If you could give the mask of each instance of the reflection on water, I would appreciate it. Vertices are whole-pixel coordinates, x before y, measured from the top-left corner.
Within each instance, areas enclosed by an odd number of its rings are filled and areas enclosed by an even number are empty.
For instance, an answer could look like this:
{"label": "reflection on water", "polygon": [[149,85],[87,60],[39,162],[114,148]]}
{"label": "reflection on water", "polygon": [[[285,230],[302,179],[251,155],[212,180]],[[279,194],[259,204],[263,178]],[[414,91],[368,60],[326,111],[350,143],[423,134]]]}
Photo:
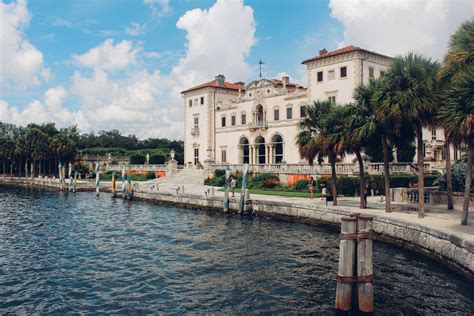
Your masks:
{"label": "reflection on water", "polygon": [[[12,312],[21,313],[130,313],[183,312],[187,311],[223,313],[248,312],[302,312],[333,311],[338,253],[338,231],[333,228],[309,226],[259,218],[252,219],[113,199],[107,193],[97,197],[92,193],[79,193],[75,195],[53,191],[0,187],[0,313]],[[474,292],[473,284],[428,259],[387,244],[375,242],[375,298],[377,311],[413,314],[466,312],[474,310]]]}

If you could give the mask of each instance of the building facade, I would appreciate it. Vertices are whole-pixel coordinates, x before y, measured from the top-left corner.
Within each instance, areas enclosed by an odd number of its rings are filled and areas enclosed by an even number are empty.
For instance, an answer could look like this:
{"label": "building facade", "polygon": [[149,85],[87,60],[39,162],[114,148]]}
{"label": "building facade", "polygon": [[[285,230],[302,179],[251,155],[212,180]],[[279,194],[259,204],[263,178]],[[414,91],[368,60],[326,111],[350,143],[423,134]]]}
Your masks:
{"label": "building facade", "polygon": [[[392,58],[354,46],[350,46],[331,52],[322,49],[317,56],[303,61],[307,71],[307,88],[290,82],[288,76],[277,79],[258,79],[246,85],[242,82],[232,83],[226,82],[224,75],[219,75],[212,81],[193,87],[182,92],[185,109],[185,124],[184,136],[185,164],[198,165],[202,163],[233,164],[305,164],[308,162],[300,158],[295,141],[299,128],[299,123],[306,113],[306,105],[314,100],[328,100],[337,104],[352,102],[354,90],[357,85],[382,76],[389,66]],[[439,161],[444,160],[444,151],[440,151],[444,145],[444,139],[440,130],[425,130],[425,154]],[[354,157],[346,156],[344,162],[352,162]]]}

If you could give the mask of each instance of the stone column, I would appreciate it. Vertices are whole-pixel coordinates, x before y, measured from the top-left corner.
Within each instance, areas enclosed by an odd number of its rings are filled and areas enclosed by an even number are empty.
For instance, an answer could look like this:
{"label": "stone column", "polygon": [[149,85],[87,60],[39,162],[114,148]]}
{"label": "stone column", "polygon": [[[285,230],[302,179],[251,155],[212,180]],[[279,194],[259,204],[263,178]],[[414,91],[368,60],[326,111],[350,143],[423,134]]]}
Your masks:
{"label": "stone column", "polygon": [[263,120],[263,124],[265,124],[266,120],[266,113],[268,112],[264,111]]}
{"label": "stone column", "polygon": [[274,150],[275,146],[273,145],[268,146],[270,147],[270,162],[271,164],[275,163],[274,158],[275,154]]}
{"label": "stone column", "polygon": [[265,145],[265,164],[269,164],[270,162],[269,157],[270,159],[269,146],[267,145]]}
{"label": "stone column", "polygon": [[254,163],[254,159],[253,155],[254,153],[254,147],[253,145],[249,145],[249,160],[250,164],[253,164]]}

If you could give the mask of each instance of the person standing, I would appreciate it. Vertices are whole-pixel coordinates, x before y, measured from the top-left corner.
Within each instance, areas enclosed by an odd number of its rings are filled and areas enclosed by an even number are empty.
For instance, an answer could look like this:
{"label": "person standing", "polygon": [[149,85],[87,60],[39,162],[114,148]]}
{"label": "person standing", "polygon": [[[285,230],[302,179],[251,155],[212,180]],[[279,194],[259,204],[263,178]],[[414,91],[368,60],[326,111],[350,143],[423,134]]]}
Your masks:
{"label": "person standing", "polygon": [[310,199],[313,199],[314,197],[314,193],[315,181],[313,177],[310,177],[309,183],[310,193]]}
{"label": "person standing", "polygon": [[235,192],[236,180],[233,176],[231,176],[230,187],[231,187],[232,197],[236,196],[235,195]]}
{"label": "person standing", "polygon": [[321,192],[321,199],[322,201],[325,197],[326,198],[327,193],[326,192],[326,187],[325,183],[322,183],[321,186],[322,187]]}

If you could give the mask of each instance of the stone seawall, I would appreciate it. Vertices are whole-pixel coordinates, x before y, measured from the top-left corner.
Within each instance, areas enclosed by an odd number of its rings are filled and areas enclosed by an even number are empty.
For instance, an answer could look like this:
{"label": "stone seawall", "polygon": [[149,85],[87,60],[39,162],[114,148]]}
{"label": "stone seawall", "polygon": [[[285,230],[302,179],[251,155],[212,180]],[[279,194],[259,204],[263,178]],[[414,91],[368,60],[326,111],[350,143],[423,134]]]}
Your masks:
{"label": "stone seawall", "polygon": [[[402,245],[407,248],[424,254],[434,258],[473,279],[474,279],[474,245],[471,241],[465,240],[453,233],[449,233],[406,221],[398,220],[383,216],[374,216],[374,230],[376,234],[376,238]],[[293,202],[280,202],[254,199],[250,201],[249,208],[257,214],[265,216],[312,224],[323,223],[334,225],[339,225],[342,216],[346,216],[354,212],[353,208],[298,204]],[[181,207],[222,212],[224,201],[222,197],[207,197],[203,195],[179,194],[168,192],[155,192],[138,190],[134,192],[134,197],[138,200],[143,200],[158,204],[172,205]],[[27,186],[44,186],[32,180],[0,178],[0,183]],[[92,191],[95,186],[91,183],[78,183],[77,191]],[[235,213],[238,209],[238,199],[230,201],[230,209]],[[104,182],[105,187],[101,185],[101,191],[111,191]],[[58,184],[52,184],[51,188],[58,189]]]}

